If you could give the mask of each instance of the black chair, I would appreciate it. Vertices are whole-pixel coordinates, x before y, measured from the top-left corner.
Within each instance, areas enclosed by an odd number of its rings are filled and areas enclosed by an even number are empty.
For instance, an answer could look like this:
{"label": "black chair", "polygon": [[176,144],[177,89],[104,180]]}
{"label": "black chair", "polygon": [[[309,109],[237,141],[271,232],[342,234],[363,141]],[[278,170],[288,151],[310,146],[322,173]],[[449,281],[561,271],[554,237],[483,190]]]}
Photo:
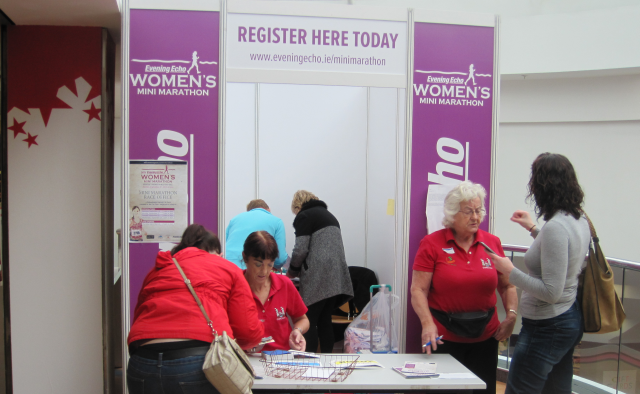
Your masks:
{"label": "black chair", "polygon": [[370,286],[379,284],[378,280],[374,271],[364,267],[354,266],[348,266],[355,297],[343,305],[336,307],[332,315],[332,320],[334,331],[334,336],[336,343],[344,338],[344,332],[347,326],[364,308],[370,300]]}

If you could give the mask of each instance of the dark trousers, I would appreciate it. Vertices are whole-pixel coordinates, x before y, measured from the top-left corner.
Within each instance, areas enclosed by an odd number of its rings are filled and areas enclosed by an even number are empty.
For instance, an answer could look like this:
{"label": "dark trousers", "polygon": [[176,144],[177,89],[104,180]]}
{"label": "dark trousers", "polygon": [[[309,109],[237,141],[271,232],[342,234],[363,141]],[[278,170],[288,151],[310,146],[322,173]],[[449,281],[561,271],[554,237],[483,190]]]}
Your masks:
{"label": "dark trousers", "polygon": [[496,394],[496,373],[498,358],[498,341],[492,337],[484,341],[475,343],[460,343],[447,341],[442,345],[438,345],[437,353],[442,353],[449,354],[462,364],[478,377],[486,383],[486,390],[473,390],[473,394]]}
{"label": "dark trousers", "polygon": [[582,315],[577,301],[571,308],[562,314],[553,318],[538,320],[522,318],[522,327],[510,366],[509,376],[506,393],[511,394],[526,394],[533,393],[556,394],[571,394],[572,390],[573,368],[573,354],[575,346],[580,342],[583,332]]}
{"label": "dark trousers", "polygon": [[310,328],[304,335],[306,342],[306,352],[316,352],[319,340],[322,353],[332,353],[334,342],[334,336],[331,318],[332,313],[335,307],[337,296],[334,296],[320,301],[308,306],[307,316],[310,322]]}
{"label": "dark trousers", "polygon": [[192,356],[168,361],[148,359],[133,355],[129,361],[127,369],[127,384],[130,394],[153,394],[157,393],[172,394],[219,394],[218,390],[208,381],[202,369],[205,356]]}

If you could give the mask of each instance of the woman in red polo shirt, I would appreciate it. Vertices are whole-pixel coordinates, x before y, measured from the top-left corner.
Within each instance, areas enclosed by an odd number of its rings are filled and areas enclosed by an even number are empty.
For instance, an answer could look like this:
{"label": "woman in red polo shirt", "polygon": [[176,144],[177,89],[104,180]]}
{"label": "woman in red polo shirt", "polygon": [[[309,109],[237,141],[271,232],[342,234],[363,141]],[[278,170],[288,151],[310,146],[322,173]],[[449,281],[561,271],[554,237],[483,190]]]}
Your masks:
{"label": "woman in red polo shirt", "polygon": [[[278,247],[274,238],[267,231],[258,231],[250,234],[245,241],[242,256],[247,268],[244,272],[245,277],[252,291],[259,318],[263,322],[265,329],[265,336],[272,336],[275,342],[266,344],[262,350],[287,350],[291,349],[304,351],[307,344],[303,335],[309,328],[309,321],[306,315],[307,309],[298,291],[288,277],[271,272],[278,254]],[[293,323],[293,329],[290,324],[287,316],[290,316]]]}
{"label": "woman in red polo shirt", "polygon": [[[433,352],[450,354],[486,383],[486,390],[473,390],[477,393],[496,393],[497,343],[511,336],[516,320],[518,303],[516,289],[503,276],[498,274],[486,251],[479,242],[483,242],[500,255],[504,256],[499,238],[478,228],[485,215],[484,202],[487,193],[482,186],[465,180],[452,189],[446,197],[444,205],[445,217],[443,221],[445,228],[428,235],[422,239],[414,261],[411,294],[412,304],[422,324],[422,344],[431,343],[422,350],[429,354]],[[507,317],[500,324],[495,309],[497,299],[495,294],[496,288],[501,295]]]}

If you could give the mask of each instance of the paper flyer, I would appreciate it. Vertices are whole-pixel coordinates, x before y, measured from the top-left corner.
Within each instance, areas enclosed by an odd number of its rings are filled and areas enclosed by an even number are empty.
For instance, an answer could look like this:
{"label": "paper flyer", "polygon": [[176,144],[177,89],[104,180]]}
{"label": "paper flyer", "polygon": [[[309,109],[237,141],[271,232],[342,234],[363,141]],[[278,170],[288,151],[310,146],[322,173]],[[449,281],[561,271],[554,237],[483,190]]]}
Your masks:
{"label": "paper flyer", "polygon": [[130,242],[180,242],[182,234],[188,224],[187,161],[143,161],[131,160],[130,165],[130,199],[128,227],[128,238]]}

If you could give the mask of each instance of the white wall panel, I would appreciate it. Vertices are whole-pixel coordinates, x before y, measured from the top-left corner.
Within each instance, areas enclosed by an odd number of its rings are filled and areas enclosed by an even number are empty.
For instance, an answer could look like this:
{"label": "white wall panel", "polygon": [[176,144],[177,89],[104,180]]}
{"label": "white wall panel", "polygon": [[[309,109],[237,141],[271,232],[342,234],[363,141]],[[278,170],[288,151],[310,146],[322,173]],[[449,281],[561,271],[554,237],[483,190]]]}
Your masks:
{"label": "white wall panel", "polygon": [[637,4],[606,9],[598,9],[581,12],[561,12],[556,14],[503,17],[501,21],[501,74],[523,74],[546,73],[569,71],[598,70],[635,67],[640,66],[640,51],[630,49],[640,47],[640,28],[637,22],[640,17],[640,8]]}
{"label": "white wall panel", "polygon": [[287,233],[287,251],[291,252],[294,242],[294,232],[291,224],[294,218],[290,208],[293,193],[300,189],[310,190],[327,203],[329,209],[337,218],[341,225],[348,265],[364,266],[365,220],[367,88],[357,87],[260,84],[259,115],[259,197],[267,201],[275,215],[283,219]]}
{"label": "white wall panel", "polygon": [[[8,154],[9,244],[9,258],[11,266],[11,334],[13,377],[13,392],[17,394],[38,393],[101,393],[103,384],[102,364],[101,221],[100,121],[89,121],[81,106],[88,93],[87,85],[77,85],[79,100],[70,92],[63,97],[75,107],[68,109],[54,109],[46,127],[38,109],[25,113],[16,108],[9,111],[9,119],[26,122],[25,131],[38,136],[37,143],[29,148],[22,138],[8,138]],[[100,106],[99,96],[91,102]]]}
{"label": "white wall panel", "polygon": [[[224,197],[225,230],[231,218],[246,210],[246,206],[249,201],[256,198],[256,180],[255,176],[256,168],[256,115],[256,84],[248,83],[227,83],[226,90],[226,118],[224,178]],[[224,238],[224,234],[220,234],[220,239]]]}
{"label": "white wall panel", "polygon": [[585,193],[585,209],[595,225],[606,255],[640,262],[640,253],[635,243],[629,241],[636,233],[636,225],[640,220],[640,213],[637,208],[637,197],[640,193],[640,181],[636,175],[640,162],[637,150],[640,145],[640,121],[621,122],[531,123],[501,125],[498,153],[498,177],[496,187],[496,204],[495,229],[503,243],[530,245],[533,240],[526,231],[508,219],[516,209],[532,209],[525,204],[526,187],[529,177],[531,164],[537,155],[543,152],[561,153],[569,158],[577,172],[579,181]]}
{"label": "white wall panel", "polygon": [[554,122],[640,120],[640,74],[630,75],[605,77],[548,79],[528,79],[501,81],[501,92],[500,122]]}
{"label": "white wall panel", "polygon": [[[397,114],[397,106],[398,89],[386,88],[370,88],[369,97],[369,111],[367,169],[367,214],[366,267],[375,271],[380,282],[394,285],[395,251],[395,228],[396,170],[397,118],[405,114]],[[394,207],[393,212],[387,212],[389,199],[394,200]]]}

